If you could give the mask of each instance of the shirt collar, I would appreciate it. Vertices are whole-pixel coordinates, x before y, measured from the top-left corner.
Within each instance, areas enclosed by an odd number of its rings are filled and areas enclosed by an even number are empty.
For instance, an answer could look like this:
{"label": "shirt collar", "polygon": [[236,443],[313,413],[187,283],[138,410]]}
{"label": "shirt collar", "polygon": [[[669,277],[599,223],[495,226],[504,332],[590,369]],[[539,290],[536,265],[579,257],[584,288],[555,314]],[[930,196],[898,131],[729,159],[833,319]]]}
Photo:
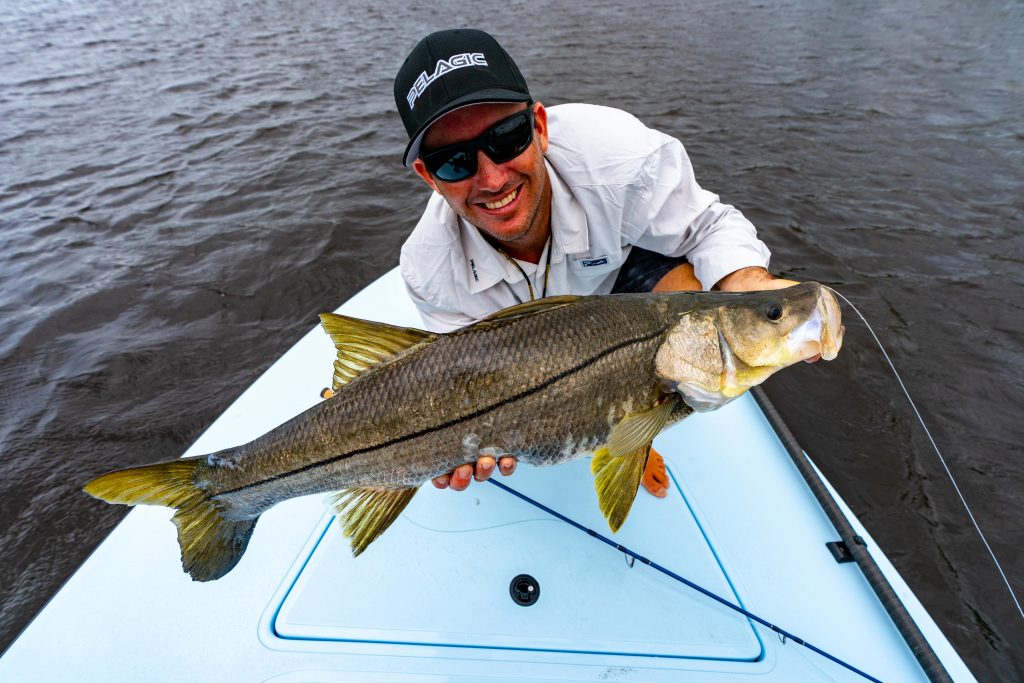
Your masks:
{"label": "shirt collar", "polygon": [[582,207],[551,164],[545,159],[545,164],[552,189],[552,204],[551,219],[554,250],[552,254],[553,263],[561,261],[565,254],[571,254],[585,252],[589,249],[589,241],[587,217]]}
{"label": "shirt collar", "polygon": [[456,217],[465,265],[467,287],[472,295],[485,290],[503,280],[514,282],[522,279],[523,275],[489,244],[477,228],[460,217]]}

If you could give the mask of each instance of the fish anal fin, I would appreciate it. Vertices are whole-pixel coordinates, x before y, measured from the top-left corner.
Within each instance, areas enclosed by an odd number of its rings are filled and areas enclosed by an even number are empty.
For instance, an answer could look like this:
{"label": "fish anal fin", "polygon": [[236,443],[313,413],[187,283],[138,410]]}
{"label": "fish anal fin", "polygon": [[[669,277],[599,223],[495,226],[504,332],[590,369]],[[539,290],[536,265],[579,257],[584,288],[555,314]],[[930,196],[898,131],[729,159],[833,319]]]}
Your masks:
{"label": "fish anal fin", "polygon": [[595,452],[592,461],[592,471],[595,476],[595,485],[600,509],[613,532],[617,532],[624,522],[630,510],[640,485],[650,447],[649,443],[630,453],[619,456],[612,456],[608,448],[604,447]]}
{"label": "fish anal fin", "polygon": [[558,295],[534,300],[514,305],[496,312],[484,318],[479,322],[493,322],[511,319],[565,306],[576,302],[584,297],[577,295]]}
{"label": "fish anal fin", "polygon": [[337,357],[334,364],[333,388],[335,392],[369,368],[392,358],[404,351],[421,343],[432,341],[437,338],[435,334],[413,328],[402,327],[331,313],[320,314],[321,325],[331,337],[337,351]]}
{"label": "fish anal fin", "polygon": [[361,487],[342,490],[333,501],[345,537],[350,539],[353,556],[358,556],[393,523],[415,495],[418,487],[398,489],[386,489],[370,487]]}
{"label": "fish anal fin", "polygon": [[184,458],[178,460],[116,471],[97,477],[83,488],[90,495],[108,502],[130,505],[144,504],[169,506],[176,509],[173,521],[177,528],[183,569],[196,581],[210,581],[222,577],[238,563],[247,546],[258,517],[232,520],[225,517],[221,508],[206,492],[195,483],[196,470],[206,458]]}

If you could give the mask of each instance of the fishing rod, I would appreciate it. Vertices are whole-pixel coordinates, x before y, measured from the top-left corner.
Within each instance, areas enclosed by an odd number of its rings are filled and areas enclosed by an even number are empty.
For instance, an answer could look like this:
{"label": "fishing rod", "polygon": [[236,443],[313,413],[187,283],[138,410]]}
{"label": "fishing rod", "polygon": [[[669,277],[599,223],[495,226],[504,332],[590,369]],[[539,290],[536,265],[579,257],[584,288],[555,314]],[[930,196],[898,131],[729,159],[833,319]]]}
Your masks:
{"label": "fishing rod", "polygon": [[491,478],[488,482],[580,530],[615,549],[665,575],[695,590],[719,603],[768,628],[783,638],[783,642],[790,640],[812,651],[874,683],[882,683],[882,681],[778,626],[649,559],[593,530],[516,490]]}

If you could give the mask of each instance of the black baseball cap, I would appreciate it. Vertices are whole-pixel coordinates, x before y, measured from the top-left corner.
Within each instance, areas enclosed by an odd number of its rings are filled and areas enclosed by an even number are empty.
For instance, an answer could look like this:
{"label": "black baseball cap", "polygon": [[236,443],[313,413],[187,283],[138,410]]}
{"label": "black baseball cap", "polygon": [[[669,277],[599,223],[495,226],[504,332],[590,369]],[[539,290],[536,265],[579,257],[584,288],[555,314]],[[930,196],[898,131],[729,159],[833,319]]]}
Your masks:
{"label": "black baseball cap", "polygon": [[423,135],[432,123],[452,110],[473,104],[488,102],[529,102],[531,98],[526,82],[514,61],[492,36],[483,31],[471,29],[455,29],[435,32],[420,41],[405,60],[396,77],[394,88],[396,104],[410,139],[403,157],[403,164],[409,167],[418,155]]}

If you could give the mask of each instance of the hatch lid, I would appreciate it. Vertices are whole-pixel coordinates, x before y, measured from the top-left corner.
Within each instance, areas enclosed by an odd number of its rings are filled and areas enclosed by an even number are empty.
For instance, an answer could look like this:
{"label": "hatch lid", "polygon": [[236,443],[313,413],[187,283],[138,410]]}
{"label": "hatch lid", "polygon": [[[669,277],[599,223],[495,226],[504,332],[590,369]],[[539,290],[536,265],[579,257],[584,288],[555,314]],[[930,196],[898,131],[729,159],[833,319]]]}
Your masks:
{"label": "hatch lid", "polygon": [[[359,557],[354,559],[332,515],[326,515],[310,552],[297,559],[300,566],[270,622],[277,638],[323,641],[526,650],[662,657],[756,660],[762,655],[761,644],[747,619],[639,562],[630,563],[625,555],[491,484],[473,484],[467,492],[455,493],[424,486],[398,520]],[[666,499],[656,499],[641,489],[629,517],[614,540],[713,592],[740,604],[728,577],[675,480]],[[522,493],[607,536],[612,536],[599,512],[590,469],[589,457],[559,467],[535,468],[521,463],[514,477],[503,481]],[[509,584],[522,574],[536,581],[540,597],[527,606],[513,599]]]}

